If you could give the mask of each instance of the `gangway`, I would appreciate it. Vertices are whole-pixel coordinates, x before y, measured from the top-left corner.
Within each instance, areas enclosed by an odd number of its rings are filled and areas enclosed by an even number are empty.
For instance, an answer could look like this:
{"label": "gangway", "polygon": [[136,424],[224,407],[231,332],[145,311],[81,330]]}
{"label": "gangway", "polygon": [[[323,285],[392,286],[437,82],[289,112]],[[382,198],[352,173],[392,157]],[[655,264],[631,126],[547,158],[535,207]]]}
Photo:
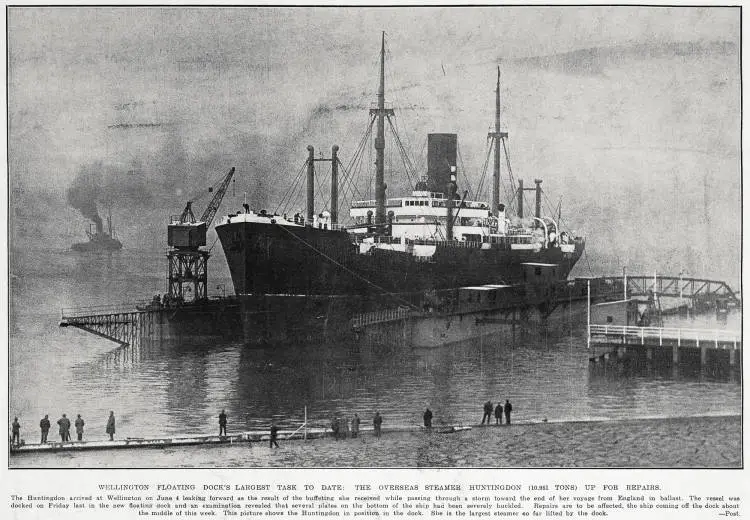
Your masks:
{"label": "gangway", "polygon": [[146,309],[137,303],[130,305],[126,304],[72,308],[62,308],[60,327],[73,327],[117,343],[122,346],[137,345],[142,337],[146,337],[152,332],[155,309]]}
{"label": "gangway", "polygon": [[627,289],[624,298],[633,297],[647,297],[652,293],[657,294],[661,297],[669,297],[689,299],[695,302],[715,303],[717,299],[725,299],[737,306],[741,305],[741,301],[737,293],[731,289],[726,282],[717,280],[683,277],[652,275],[628,275],[622,276],[613,276],[598,278],[604,282],[619,286],[623,292],[625,284]]}

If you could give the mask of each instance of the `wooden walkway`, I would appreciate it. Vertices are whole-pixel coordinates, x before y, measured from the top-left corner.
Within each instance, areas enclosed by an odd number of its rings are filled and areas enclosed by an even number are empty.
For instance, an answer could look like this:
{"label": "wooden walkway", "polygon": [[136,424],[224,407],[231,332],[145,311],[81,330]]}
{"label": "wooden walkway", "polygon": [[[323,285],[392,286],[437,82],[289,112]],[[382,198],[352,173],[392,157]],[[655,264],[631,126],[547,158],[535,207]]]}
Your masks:
{"label": "wooden walkway", "polygon": [[[49,441],[44,444],[25,444],[10,447],[11,456],[32,453],[48,453],[127,449],[145,449],[196,446],[210,446],[240,443],[247,443],[268,442],[270,438],[270,431],[249,431],[230,434],[226,436],[210,435],[193,435],[162,437],[129,438],[112,440],[74,441],[65,442]],[[330,428],[306,428],[301,427],[296,430],[279,430],[277,439],[280,441],[293,440],[316,439],[331,436],[332,432]],[[455,425],[442,425],[433,427],[433,433],[453,433],[470,430],[471,426]],[[410,432],[417,432],[426,430],[423,426],[405,426],[383,427],[381,433]],[[374,435],[374,430],[370,427],[360,428],[360,435]]]}
{"label": "wooden walkway", "polygon": [[[647,354],[652,354],[655,348],[671,348],[674,362],[679,362],[679,349],[701,349],[701,364],[705,364],[708,350],[728,350],[730,366],[736,364],[737,353],[742,351],[742,334],[738,331],[719,329],[696,329],[665,327],[643,327],[631,326],[590,324],[589,329],[589,340],[591,345],[602,345],[620,348],[636,348],[647,349]],[[597,357],[590,360],[596,361]]]}

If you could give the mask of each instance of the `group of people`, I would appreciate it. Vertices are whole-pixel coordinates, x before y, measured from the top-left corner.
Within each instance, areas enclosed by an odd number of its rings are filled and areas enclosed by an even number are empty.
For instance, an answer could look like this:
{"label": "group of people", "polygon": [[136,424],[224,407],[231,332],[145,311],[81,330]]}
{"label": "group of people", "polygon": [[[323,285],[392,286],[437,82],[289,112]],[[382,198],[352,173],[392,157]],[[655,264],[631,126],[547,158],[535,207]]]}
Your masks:
{"label": "group of people", "polygon": [[[227,415],[224,409],[222,409],[218,417],[219,425],[219,437],[227,437]],[[279,448],[279,445],[277,441],[279,428],[275,420],[273,420],[270,429],[270,437],[269,444],[270,448]]]}
{"label": "group of people", "polygon": [[[337,415],[332,418],[331,423],[332,434],[335,439],[355,438],[359,436],[361,419],[356,412],[349,421]],[[496,424],[503,424],[502,419],[503,413],[505,416],[505,424],[510,425],[512,406],[508,399],[503,406],[500,402],[493,409],[493,403],[488,400],[484,405],[484,413],[481,424],[491,424],[491,417],[494,409]],[[71,421],[67,417],[65,413],[57,422],[61,442],[70,442]],[[20,436],[21,426],[17,416],[15,417],[12,426],[11,445],[17,446],[21,444]],[[51,425],[48,414],[41,419],[39,424],[41,431],[41,444],[46,443]],[[114,412],[110,411],[105,431],[109,436],[110,441],[114,440],[116,422]],[[224,438],[227,434],[227,416],[225,410],[222,410],[218,417],[219,427],[219,436]],[[82,442],[85,422],[79,413],[73,424],[75,427],[78,441]],[[279,447],[277,439],[279,429],[274,419],[270,428],[270,448]],[[373,429],[376,437],[380,438],[383,418],[377,410],[373,418]],[[423,414],[424,426],[429,429],[432,427],[433,412],[428,407]]]}
{"label": "group of people", "polygon": [[[503,424],[502,417],[505,416],[505,424],[510,426],[511,422],[512,405],[507,398],[504,405],[499,402],[494,407],[494,416],[496,421],[495,425],[499,425]],[[493,412],[493,404],[489,399],[483,406],[484,413],[482,419],[481,424],[484,425],[486,419],[487,425],[491,424],[491,419]]]}
{"label": "group of people", "polygon": [[[337,440],[347,438],[351,435],[351,438],[357,438],[359,435],[361,420],[358,414],[356,412],[349,421],[337,415],[332,418],[331,423],[332,436]],[[381,429],[383,418],[377,410],[373,418],[373,429],[375,436],[379,438],[381,435]]]}
{"label": "group of people", "polygon": [[[71,426],[75,427],[78,442],[83,440],[85,422],[80,413],[72,424],[70,420],[64,412],[59,420],[57,420],[61,442],[71,442]],[[41,439],[40,443],[44,444],[48,442],[48,435],[51,428],[51,423],[48,413],[44,415],[39,424],[41,432]],[[11,446],[19,446],[21,443],[20,435],[21,427],[18,417],[15,417],[12,426]],[[110,435],[110,440],[114,440],[115,428],[115,421],[114,412],[110,411],[105,432]]]}
{"label": "group of people", "polygon": [[[491,419],[494,409],[494,414],[497,426],[503,424],[502,420],[502,416],[505,415],[505,424],[510,425],[511,421],[512,404],[506,399],[505,404],[498,403],[497,405],[493,407],[493,403],[489,400],[484,404],[483,408],[484,412],[481,423],[483,425],[486,423],[491,425]],[[423,414],[423,423],[425,428],[430,429],[432,428],[433,413],[428,406]]]}

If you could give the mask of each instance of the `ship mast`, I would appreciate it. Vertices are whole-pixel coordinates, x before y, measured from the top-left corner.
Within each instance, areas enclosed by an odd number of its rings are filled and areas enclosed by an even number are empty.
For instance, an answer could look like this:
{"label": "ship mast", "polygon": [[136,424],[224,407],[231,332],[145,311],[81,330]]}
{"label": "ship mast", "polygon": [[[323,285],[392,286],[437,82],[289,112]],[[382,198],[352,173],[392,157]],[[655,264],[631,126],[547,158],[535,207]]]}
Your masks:
{"label": "ship mast", "polygon": [[501,152],[500,148],[502,140],[508,136],[507,132],[501,132],[501,109],[500,86],[500,68],[498,65],[498,70],[496,90],[495,131],[487,134],[494,142],[494,164],[492,190],[491,212],[493,216],[499,216],[499,190],[500,172]]}
{"label": "ship mast", "polygon": [[385,105],[384,70],[384,58],[385,54],[384,43],[385,33],[383,30],[381,39],[380,68],[378,98],[378,108],[369,110],[371,115],[376,115],[377,119],[377,134],[375,140],[374,146],[376,153],[376,167],[375,190],[376,199],[375,224],[379,231],[385,227],[386,220],[385,205],[385,199],[386,185],[384,181],[384,160],[385,140],[384,133],[386,116],[394,114],[392,109],[386,110]]}

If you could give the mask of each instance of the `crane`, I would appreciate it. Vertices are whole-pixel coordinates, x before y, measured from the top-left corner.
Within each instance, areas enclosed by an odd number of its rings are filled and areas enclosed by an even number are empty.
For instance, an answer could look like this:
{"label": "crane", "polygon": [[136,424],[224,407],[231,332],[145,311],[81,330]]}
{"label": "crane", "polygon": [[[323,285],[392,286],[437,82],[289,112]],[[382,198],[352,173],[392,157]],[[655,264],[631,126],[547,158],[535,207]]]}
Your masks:
{"label": "crane", "polygon": [[216,214],[235,172],[236,168],[232,167],[222,180],[214,187],[209,188],[209,192],[215,191],[214,196],[199,219],[196,219],[192,210],[192,201],[188,201],[185,208],[179,217],[172,217],[168,228],[168,245],[180,249],[191,249],[206,245],[206,233]]}
{"label": "crane", "polygon": [[199,219],[196,219],[192,209],[192,201],[188,201],[184,210],[179,216],[171,216],[168,228],[168,244],[170,248],[167,253],[168,262],[167,285],[167,297],[170,305],[180,305],[186,302],[198,302],[207,300],[207,264],[210,252],[202,248],[206,243],[206,233],[216,214],[235,172],[233,166],[224,177],[216,186],[209,188],[209,192],[215,192],[212,199]]}

